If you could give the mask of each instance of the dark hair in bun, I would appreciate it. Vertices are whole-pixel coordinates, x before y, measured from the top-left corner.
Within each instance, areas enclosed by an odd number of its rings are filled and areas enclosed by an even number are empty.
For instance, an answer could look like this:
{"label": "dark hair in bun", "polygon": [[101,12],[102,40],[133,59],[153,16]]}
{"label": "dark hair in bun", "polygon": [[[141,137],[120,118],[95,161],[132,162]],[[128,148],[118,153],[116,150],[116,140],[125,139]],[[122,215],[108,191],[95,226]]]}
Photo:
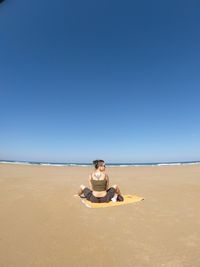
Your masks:
{"label": "dark hair in bun", "polygon": [[102,164],[100,163],[104,163],[104,160],[95,160],[94,159],[93,164],[95,167],[95,169],[99,169],[97,168]]}

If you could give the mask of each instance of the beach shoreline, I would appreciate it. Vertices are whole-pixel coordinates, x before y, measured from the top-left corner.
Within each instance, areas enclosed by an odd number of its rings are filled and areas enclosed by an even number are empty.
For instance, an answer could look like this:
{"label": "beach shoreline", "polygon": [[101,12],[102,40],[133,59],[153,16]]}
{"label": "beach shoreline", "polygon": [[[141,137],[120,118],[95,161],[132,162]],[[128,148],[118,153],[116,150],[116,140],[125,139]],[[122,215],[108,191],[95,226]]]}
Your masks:
{"label": "beach shoreline", "polygon": [[200,213],[199,195],[200,189],[200,165],[156,166],[124,167],[107,167],[107,172],[110,178],[110,185],[118,184],[123,194],[135,194],[144,198],[144,201],[123,206],[100,209],[89,209],[82,204],[79,198],[74,197],[81,183],[87,185],[88,176],[94,167],[60,166],[44,166],[8,164],[4,163],[0,165],[0,228],[1,232],[0,245],[0,266],[11,267],[40,266],[44,267],[85,266],[102,266],[173,267],[191,266],[200,267],[199,253],[200,241]]}

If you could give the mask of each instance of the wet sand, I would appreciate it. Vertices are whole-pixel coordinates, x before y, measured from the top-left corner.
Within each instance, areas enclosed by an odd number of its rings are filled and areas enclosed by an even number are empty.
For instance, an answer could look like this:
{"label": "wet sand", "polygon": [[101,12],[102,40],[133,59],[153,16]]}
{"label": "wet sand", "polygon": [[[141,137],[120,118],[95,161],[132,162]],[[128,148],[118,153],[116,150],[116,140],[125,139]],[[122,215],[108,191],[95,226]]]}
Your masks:
{"label": "wet sand", "polygon": [[88,175],[93,169],[88,167],[22,166],[24,165],[0,164],[0,267],[80,267],[84,266],[107,267],[133,267],[200,267],[200,165],[147,167],[123,167],[107,168],[107,172],[110,178],[110,185],[118,184],[123,194],[134,194],[144,197],[144,201],[123,206],[100,209],[89,209],[82,204],[79,198],[74,197],[80,184],[87,184]]}

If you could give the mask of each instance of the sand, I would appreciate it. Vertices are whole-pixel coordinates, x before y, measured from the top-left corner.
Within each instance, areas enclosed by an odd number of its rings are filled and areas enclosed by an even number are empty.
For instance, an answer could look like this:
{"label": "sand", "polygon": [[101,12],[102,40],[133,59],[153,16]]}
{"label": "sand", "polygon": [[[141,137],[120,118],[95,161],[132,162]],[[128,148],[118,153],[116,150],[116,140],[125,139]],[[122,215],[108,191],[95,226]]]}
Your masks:
{"label": "sand", "polygon": [[87,167],[27,166],[7,164],[0,164],[0,267],[7,267],[60,267],[89,266],[102,267],[106,266],[121,267],[125,266],[148,267],[200,267],[200,165],[147,167],[124,167],[106,168],[112,184],[118,184],[123,194],[135,194],[144,197],[144,201],[123,206],[100,209],[89,209],[82,204],[79,198],[74,197],[80,184],[87,184],[88,175],[93,168]]}

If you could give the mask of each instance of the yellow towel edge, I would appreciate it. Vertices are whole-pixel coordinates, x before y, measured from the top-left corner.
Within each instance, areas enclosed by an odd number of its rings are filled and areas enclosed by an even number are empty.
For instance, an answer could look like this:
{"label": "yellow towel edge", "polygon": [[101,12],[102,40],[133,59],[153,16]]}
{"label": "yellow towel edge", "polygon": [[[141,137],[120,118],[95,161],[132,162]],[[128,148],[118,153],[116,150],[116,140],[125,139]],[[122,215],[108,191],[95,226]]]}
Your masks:
{"label": "yellow towel edge", "polygon": [[[144,200],[144,198],[142,197],[138,197],[138,199],[133,202],[125,202],[127,203],[119,202],[112,203],[114,204],[112,205],[105,203],[104,202],[104,206],[100,205],[102,206],[98,206],[98,204],[96,203],[91,204],[91,205],[86,202],[88,200],[81,199],[83,200],[81,200],[84,205],[89,208],[94,208],[94,209],[98,208],[102,208],[113,207],[126,205],[139,202],[140,201]],[[125,195],[123,196],[128,196],[126,195]]]}

